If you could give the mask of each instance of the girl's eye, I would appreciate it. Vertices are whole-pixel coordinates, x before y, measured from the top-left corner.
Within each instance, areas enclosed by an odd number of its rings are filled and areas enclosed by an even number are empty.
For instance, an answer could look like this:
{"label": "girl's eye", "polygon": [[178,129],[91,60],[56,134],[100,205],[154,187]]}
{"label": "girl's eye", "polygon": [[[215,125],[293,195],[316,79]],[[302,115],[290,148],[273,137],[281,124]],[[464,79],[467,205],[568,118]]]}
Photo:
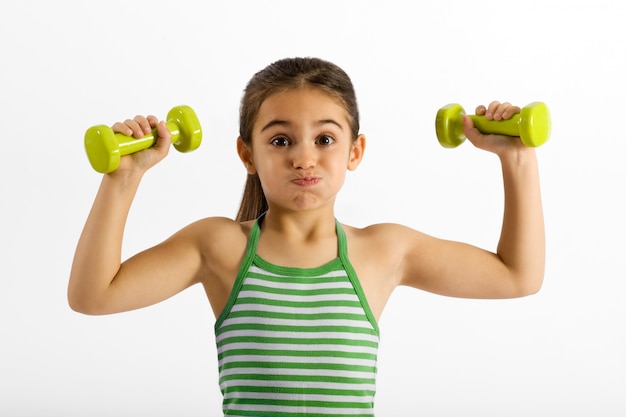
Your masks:
{"label": "girl's eye", "polygon": [[324,134],[317,139],[317,144],[322,145],[330,145],[334,143],[336,141],[335,140],[332,136],[325,134]]}
{"label": "girl's eye", "polygon": [[272,139],[270,143],[274,146],[280,147],[287,146],[291,143],[290,142],[289,139],[283,136],[279,136]]}

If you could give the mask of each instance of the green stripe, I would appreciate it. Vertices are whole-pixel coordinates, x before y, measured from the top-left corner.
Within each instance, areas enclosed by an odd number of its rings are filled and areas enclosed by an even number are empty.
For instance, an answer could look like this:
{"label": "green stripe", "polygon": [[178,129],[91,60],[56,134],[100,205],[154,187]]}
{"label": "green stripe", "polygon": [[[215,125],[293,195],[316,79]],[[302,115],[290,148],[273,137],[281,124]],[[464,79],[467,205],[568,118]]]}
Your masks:
{"label": "green stripe", "polygon": [[239,392],[277,393],[286,394],[309,394],[335,396],[350,396],[371,395],[376,393],[372,390],[355,390],[339,389],[317,388],[295,388],[283,387],[261,386],[238,386],[236,387],[232,387],[225,390],[224,394]]}
{"label": "green stripe", "polygon": [[253,297],[242,297],[237,300],[237,305],[246,305],[255,304],[279,306],[283,307],[304,308],[327,307],[355,307],[360,308],[361,306],[358,301],[343,300],[327,300],[305,301],[287,301]]}
{"label": "green stripe", "polygon": [[245,349],[234,349],[218,354],[218,359],[221,359],[233,356],[252,355],[258,355],[288,357],[327,357],[353,359],[376,360],[376,355],[368,353],[356,352],[331,351],[325,350],[310,351],[294,350],[279,350],[253,349],[247,348]]}
{"label": "green stripe", "polygon": [[286,319],[307,321],[314,320],[350,320],[360,322],[368,322],[367,317],[362,315],[343,313],[310,313],[306,314],[260,311],[256,310],[252,311],[247,310],[245,311],[239,311],[231,313],[228,318],[258,317],[262,318],[279,319]]}
{"label": "green stripe", "polygon": [[[313,375],[290,375],[272,374],[246,373],[242,373],[225,376],[222,376],[219,380],[220,383],[227,381],[240,379],[245,380],[274,381],[314,382],[319,383],[321,377]],[[340,376],[324,376],[324,383],[350,384],[357,385],[373,385],[375,381],[374,375],[370,378],[364,378]]]}
{"label": "green stripe", "polygon": [[350,340],[330,338],[310,339],[300,339],[272,337],[266,337],[260,338],[257,336],[238,336],[227,338],[217,343],[217,347],[220,348],[226,344],[235,343],[257,342],[261,343],[276,344],[310,345],[321,345],[330,344],[352,346],[361,346],[373,348],[377,348],[378,344],[377,342],[362,340]]}
{"label": "green stripe", "polygon": [[303,400],[295,400],[279,399],[271,400],[271,404],[267,399],[242,398],[235,398],[231,399],[225,399],[224,404],[234,403],[239,404],[251,404],[268,405],[288,407],[314,407],[337,408],[372,409],[372,404],[367,402],[359,403],[361,402],[337,402],[325,401]]}
{"label": "green stripe", "polygon": [[254,368],[277,369],[295,369],[318,370],[339,370],[357,372],[372,373],[376,373],[376,368],[372,367],[357,365],[346,365],[334,363],[321,363],[317,362],[313,363],[302,362],[298,363],[282,362],[270,362],[248,361],[242,361],[223,364],[222,366],[222,370],[242,368]]}

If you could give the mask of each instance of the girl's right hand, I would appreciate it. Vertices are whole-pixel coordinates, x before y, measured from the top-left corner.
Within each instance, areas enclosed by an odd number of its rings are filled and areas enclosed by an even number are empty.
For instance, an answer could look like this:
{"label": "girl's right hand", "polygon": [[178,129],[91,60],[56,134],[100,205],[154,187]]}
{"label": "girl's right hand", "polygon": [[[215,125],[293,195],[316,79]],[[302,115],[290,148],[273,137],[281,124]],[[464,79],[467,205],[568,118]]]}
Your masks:
{"label": "girl's right hand", "polygon": [[166,157],[169,151],[171,143],[171,134],[167,128],[164,121],[159,121],[154,115],[144,116],[139,115],[132,119],[128,119],[123,122],[116,122],[112,127],[112,131],[137,138],[141,138],[145,135],[151,133],[152,129],[157,128],[157,139],[155,145],[147,149],[128,155],[122,157],[119,165],[115,172],[136,171],[143,173]]}
{"label": "girl's right hand", "polygon": [[[484,134],[474,127],[473,123],[468,116],[464,116],[463,121],[464,133],[470,142],[478,148],[498,154],[515,147],[523,147],[520,139],[512,140],[509,136],[490,134]],[[475,109],[476,115],[484,116],[488,120],[505,120],[520,112],[520,108],[508,102],[501,103],[498,101],[493,101],[488,106],[480,105]]]}

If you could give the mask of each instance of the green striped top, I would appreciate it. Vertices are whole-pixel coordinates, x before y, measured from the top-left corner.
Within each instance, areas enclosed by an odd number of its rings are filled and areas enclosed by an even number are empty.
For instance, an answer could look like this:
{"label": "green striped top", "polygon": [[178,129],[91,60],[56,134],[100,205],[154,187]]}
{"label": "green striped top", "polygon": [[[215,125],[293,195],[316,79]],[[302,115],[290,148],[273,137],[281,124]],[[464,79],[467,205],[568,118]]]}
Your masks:
{"label": "green striped top", "polygon": [[273,265],[259,257],[256,252],[260,229],[258,220],[251,231],[245,257],[226,306],[215,324],[220,388],[223,395],[223,413],[228,416],[283,417],[373,416],[377,353],[379,338],[379,330],[347,254],[346,236],[340,224],[336,222],[339,256],[325,265],[314,268],[293,268]]}

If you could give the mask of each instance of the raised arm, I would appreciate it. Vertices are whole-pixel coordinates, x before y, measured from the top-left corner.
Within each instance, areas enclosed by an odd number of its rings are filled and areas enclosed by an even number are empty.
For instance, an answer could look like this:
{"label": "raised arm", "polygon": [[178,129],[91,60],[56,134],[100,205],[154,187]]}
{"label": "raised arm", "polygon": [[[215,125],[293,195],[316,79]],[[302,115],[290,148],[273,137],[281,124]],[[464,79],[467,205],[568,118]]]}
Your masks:
{"label": "raised arm", "polygon": [[[68,302],[72,309],[87,314],[108,314],[143,307],[167,298],[194,283],[196,274],[193,269],[198,268],[200,263],[198,251],[190,250],[191,241],[182,233],[148,251],[137,255],[121,265],[122,240],[127,217],[133,200],[144,173],[167,155],[171,141],[171,136],[164,123],[151,116],[146,118],[138,116],[134,119],[113,125],[113,131],[140,137],[158,125],[158,140],[154,147],[122,158],[116,170],[103,176],[101,184],[77,245],[68,286]],[[187,269],[181,270],[183,264]]]}
{"label": "raised arm", "polygon": [[[545,263],[545,246],[544,225],[537,160],[535,150],[524,146],[519,139],[495,135],[484,135],[475,129],[470,117],[464,116],[464,134],[476,147],[495,153],[501,161],[505,197],[503,222],[499,243],[495,253],[462,243],[437,239],[406,231],[403,241],[408,243],[405,247],[406,253],[400,285],[409,285],[445,295],[472,298],[505,298],[525,296],[537,292],[542,286]],[[492,102],[487,109],[480,105],[476,110],[476,114],[485,114],[488,119],[508,119],[520,109],[507,103]]]}

